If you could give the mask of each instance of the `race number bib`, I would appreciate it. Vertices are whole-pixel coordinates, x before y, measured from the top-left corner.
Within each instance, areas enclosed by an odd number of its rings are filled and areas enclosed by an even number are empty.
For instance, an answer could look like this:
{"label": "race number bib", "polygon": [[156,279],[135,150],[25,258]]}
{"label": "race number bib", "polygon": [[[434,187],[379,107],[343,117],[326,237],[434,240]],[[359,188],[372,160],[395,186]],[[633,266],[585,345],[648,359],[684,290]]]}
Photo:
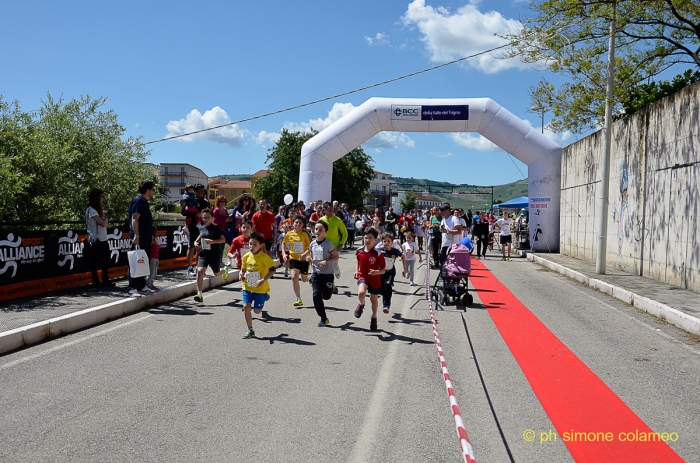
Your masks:
{"label": "race number bib", "polygon": [[385,267],[387,271],[392,270],[394,267],[394,259],[392,258],[389,258],[385,259]]}
{"label": "race number bib", "polygon": [[292,245],[293,248],[292,249],[295,254],[302,254],[304,251],[304,243],[302,242],[293,242]]}
{"label": "race number bib", "polygon": [[323,260],[323,249],[319,247],[314,247],[313,250],[313,254],[312,258],[313,260],[318,262]]}
{"label": "race number bib", "polygon": [[207,239],[203,238],[201,240],[201,249],[204,250],[211,250],[211,246],[207,241]]}
{"label": "race number bib", "polygon": [[259,279],[260,281],[260,272],[250,272],[246,273],[246,280],[248,285],[251,286],[255,285],[255,284]]}

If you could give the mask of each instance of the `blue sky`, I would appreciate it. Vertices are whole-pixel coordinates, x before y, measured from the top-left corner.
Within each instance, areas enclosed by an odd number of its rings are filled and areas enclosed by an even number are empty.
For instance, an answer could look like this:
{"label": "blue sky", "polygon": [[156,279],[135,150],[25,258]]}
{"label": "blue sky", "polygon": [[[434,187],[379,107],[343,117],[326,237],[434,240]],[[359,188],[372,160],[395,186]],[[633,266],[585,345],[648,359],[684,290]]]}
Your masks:
{"label": "blue sky", "polygon": [[[24,110],[36,109],[47,93],[69,99],[82,95],[105,96],[129,135],[148,141],[279,110],[400,76],[503,44],[494,34],[518,27],[517,19],[527,16],[526,2],[511,0],[487,1],[415,0],[295,1],[238,1],[224,2],[132,1],[110,2],[74,1],[27,1],[4,4],[0,22],[0,42],[4,53],[0,73],[0,93],[6,101],[19,100]],[[253,172],[265,167],[266,154],[283,127],[295,130],[325,127],[371,97],[423,97],[430,98],[489,97],[539,129],[541,116],[526,111],[530,104],[527,90],[543,76],[557,83],[557,76],[515,62],[482,57],[334,100],[192,137],[149,145],[151,162],[187,162],[203,169],[209,176]],[[363,145],[374,160],[375,169],[395,175],[481,185],[502,184],[527,176],[527,167],[476,134],[382,133]],[[564,147],[576,139],[572,134],[547,134]]]}

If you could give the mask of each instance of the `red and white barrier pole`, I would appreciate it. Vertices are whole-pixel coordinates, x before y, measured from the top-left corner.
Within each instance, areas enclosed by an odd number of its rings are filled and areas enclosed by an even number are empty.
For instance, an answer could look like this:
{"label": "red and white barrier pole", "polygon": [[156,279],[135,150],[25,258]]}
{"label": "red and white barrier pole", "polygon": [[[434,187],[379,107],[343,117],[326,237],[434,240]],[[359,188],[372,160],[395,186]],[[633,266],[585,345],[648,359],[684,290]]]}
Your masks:
{"label": "red and white barrier pole", "polygon": [[461,447],[464,460],[467,463],[476,463],[476,461],[471,444],[468,437],[454,391],[444,355],[442,348],[432,303],[432,296],[430,288],[430,264],[428,259],[426,275],[426,288],[430,314],[434,337],[438,353],[447,392],[455,424]]}

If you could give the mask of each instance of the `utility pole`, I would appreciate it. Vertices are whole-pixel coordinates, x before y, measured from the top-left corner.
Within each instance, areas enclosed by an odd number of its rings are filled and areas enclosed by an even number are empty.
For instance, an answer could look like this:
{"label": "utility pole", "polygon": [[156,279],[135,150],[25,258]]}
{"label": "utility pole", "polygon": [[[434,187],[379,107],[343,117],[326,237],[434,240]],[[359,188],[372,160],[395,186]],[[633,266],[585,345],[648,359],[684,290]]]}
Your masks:
{"label": "utility pole", "polygon": [[615,69],[615,21],[616,5],[614,5],[613,16],[610,26],[609,51],[605,119],[605,136],[604,147],[601,162],[601,186],[600,195],[598,199],[598,206],[599,216],[597,229],[598,241],[596,265],[596,274],[606,274],[607,230],[609,188],[610,163],[612,115],[614,75]]}

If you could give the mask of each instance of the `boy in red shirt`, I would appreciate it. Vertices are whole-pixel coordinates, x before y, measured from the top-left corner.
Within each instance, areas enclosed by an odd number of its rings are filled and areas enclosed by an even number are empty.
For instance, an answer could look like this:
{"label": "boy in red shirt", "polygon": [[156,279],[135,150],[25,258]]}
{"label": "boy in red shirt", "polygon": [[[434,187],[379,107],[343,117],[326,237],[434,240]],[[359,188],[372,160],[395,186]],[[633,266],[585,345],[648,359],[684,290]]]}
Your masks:
{"label": "boy in red shirt", "polygon": [[264,238],[265,251],[271,258],[273,246],[276,240],[277,231],[275,230],[276,226],[276,218],[274,214],[268,210],[268,205],[267,201],[263,199],[264,200],[260,200],[260,210],[254,214],[251,220],[254,227],[255,231],[262,234]]}
{"label": "boy in red shirt", "polygon": [[240,235],[234,239],[230,247],[229,247],[227,255],[229,259],[229,264],[225,266],[227,272],[234,256],[237,260],[237,268],[241,269],[241,258],[250,251],[250,246],[249,241],[253,226],[251,222],[244,222],[241,226],[242,235]]}
{"label": "boy in red shirt", "polygon": [[370,227],[365,230],[363,237],[364,247],[357,250],[356,255],[357,262],[354,276],[356,280],[357,278],[359,303],[354,313],[355,318],[360,318],[364,310],[366,293],[369,292],[372,309],[372,316],[370,324],[370,331],[377,331],[378,294],[381,294],[382,285],[380,275],[385,274],[385,261],[383,255],[374,249],[376,243],[379,235],[378,230],[372,227]]}

